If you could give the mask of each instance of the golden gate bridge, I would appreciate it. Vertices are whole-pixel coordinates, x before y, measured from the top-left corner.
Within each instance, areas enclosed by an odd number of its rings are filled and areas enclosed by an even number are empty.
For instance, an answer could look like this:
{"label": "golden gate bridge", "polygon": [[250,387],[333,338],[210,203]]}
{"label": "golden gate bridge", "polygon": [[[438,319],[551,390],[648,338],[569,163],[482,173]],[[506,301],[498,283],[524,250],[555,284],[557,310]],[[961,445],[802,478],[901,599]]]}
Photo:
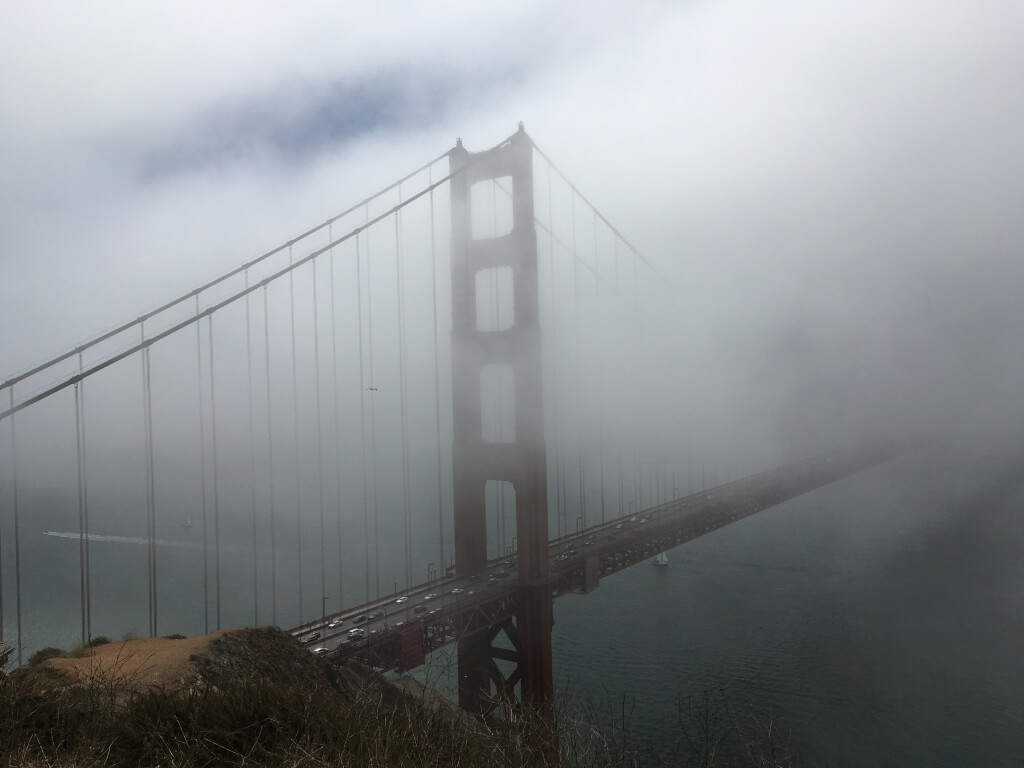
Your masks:
{"label": "golden gate bridge", "polygon": [[[687,429],[690,404],[673,399],[672,375],[651,379],[666,363],[658,304],[672,301],[675,288],[541,151],[521,126],[515,134],[487,151],[470,153],[461,142],[391,185],[237,268],[0,383],[0,642],[13,641],[18,659],[48,637],[25,638],[26,594],[78,593],[74,620],[82,644],[114,625],[130,601],[152,637],[187,625],[203,632],[243,624],[284,626],[328,660],[358,658],[382,669],[413,669],[443,644],[457,644],[460,705],[483,713],[504,697],[547,708],[552,697],[552,601],[563,593],[593,591],[601,579],[735,521],[894,456],[903,446],[885,441],[798,457],[769,454],[756,442],[712,447],[693,444]],[[36,562],[39,537],[47,531],[77,541],[77,571],[32,587],[33,574],[56,565]],[[99,544],[127,538],[145,548],[144,570],[96,553]],[[45,620],[66,627],[72,618],[56,613]]]}

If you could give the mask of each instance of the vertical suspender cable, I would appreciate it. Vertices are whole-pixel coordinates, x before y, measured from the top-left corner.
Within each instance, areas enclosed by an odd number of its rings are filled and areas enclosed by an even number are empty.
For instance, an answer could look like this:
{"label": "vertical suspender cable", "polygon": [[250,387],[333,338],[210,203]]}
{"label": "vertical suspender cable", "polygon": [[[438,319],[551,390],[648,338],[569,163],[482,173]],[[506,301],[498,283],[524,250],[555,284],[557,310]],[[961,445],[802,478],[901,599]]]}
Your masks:
{"label": "vertical suspender cable", "polygon": [[209,563],[208,548],[208,517],[207,494],[206,430],[205,423],[204,392],[202,372],[202,355],[201,322],[198,318],[199,312],[199,298],[197,293],[195,298],[197,319],[196,324],[197,379],[198,388],[199,436],[201,479],[201,501],[203,548],[203,606],[204,635],[209,633],[209,588],[208,567]]}
{"label": "vertical suspender cable", "polygon": [[323,434],[320,385],[320,357],[317,266],[317,259],[313,259],[312,264],[313,292],[313,318],[315,409],[317,425],[317,475],[319,510],[321,590],[321,618],[326,615],[326,564],[325,541],[325,514],[323,472]]}
{"label": "vertical suspender cable", "polygon": [[[616,433],[616,460],[618,480],[618,517],[623,516],[624,507],[623,451],[622,446],[624,432],[622,422],[622,408],[615,408]],[[621,296],[621,288],[619,278],[618,235],[613,233],[614,292],[612,297]],[[617,339],[615,347],[616,350],[621,349],[621,339]],[[615,318],[616,329],[621,326],[619,318]],[[620,398],[623,393],[621,389],[617,394]]]}
{"label": "vertical suspender cable", "polygon": [[[91,640],[91,565],[90,561],[89,518],[87,471],[86,416],[85,406],[84,379],[80,386],[81,404],[82,480],[82,503],[85,540],[84,552],[85,582],[86,635]],[[82,356],[80,352],[79,357],[79,370],[82,371]]]}
{"label": "vertical suspender cable", "polygon": [[[20,524],[18,486],[17,455],[17,448],[15,422],[16,416],[12,413],[10,417],[11,451],[12,485],[12,499],[14,526],[15,576],[16,620],[17,651],[18,665],[22,665],[22,627],[21,594],[20,543]],[[14,409],[14,389],[12,385],[9,390],[10,408]]]}
{"label": "vertical suspender cable", "polygon": [[[2,565],[0,565],[0,643],[5,642],[4,600],[4,589],[3,570]],[[3,547],[3,518],[0,516],[0,563],[2,564],[4,548]]]}
{"label": "vertical suspender cable", "polygon": [[215,628],[220,631],[221,625],[221,578],[220,567],[219,482],[217,432],[214,356],[213,314],[208,314],[208,342],[210,382],[211,447],[212,454],[213,484],[214,542],[215,602]]}
{"label": "vertical suspender cable", "polygon": [[[429,194],[430,211],[430,240],[432,284],[433,341],[434,361],[436,453],[437,461],[436,468],[437,472],[439,549],[439,562],[444,563],[444,550],[443,480],[440,407],[440,372],[437,285],[437,266],[434,197],[433,188]],[[432,187],[432,167],[429,176],[429,182]]]}
{"label": "vertical suspender cable", "polygon": [[[339,610],[345,606],[343,588],[344,584],[342,550],[343,535],[342,530],[341,432],[340,423],[340,407],[338,385],[337,322],[336,313],[334,258],[332,246],[329,256],[331,322],[332,378],[334,413],[335,476],[337,513],[338,569],[338,596],[336,604]],[[329,224],[329,242],[333,242],[333,224]]]}
{"label": "vertical suspender cable", "polygon": [[[255,416],[253,385],[253,371],[250,294],[246,292],[245,301],[246,331],[246,354],[248,413],[248,428],[250,471],[250,505],[252,532],[253,622],[254,626],[259,626],[258,577],[257,511],[256,496],[256,460],[254,426]],[[245,271],[245,287],[249,288],[249,272],[248,267]]]}
{"label": "vertical suspender cable", "polygon": [[[394,220],[395,226],[397,289],[398,338],[399,342],[399,386],[401,421],[403,503],[405,538],[405,556],[406,586],[412,586],[412,575],[411,552],[412,546],[411,503],[409,481],[408,404],[407,400],[406,361],[403,297],[404,282],[403,277],[403,245],[401,235],[401,211],[396,211]],[[399,201],[401,201],[401,186],[399,186]]]}
{"label": "vertical suspender cable", "polygon": [[581,366],[580,356],[582,343],[581,334],[581,307],[579,283],[579,276],[576,228],[576,195],[575,188],[571,187],[572,247],[572,260],[574,295],[574,319],[575,375],[577,391],[576,399],[576,419],[578,450],[579,508],[583,528],[587,525],[586,510],[586,497],[582,427],[583,416],[581,402],[583,398],[581,391],[583,380],[580,370]]}
{"label": "vertical suspender cable", "polygon": [[[77,438],[79,511],[80,537],[81,596],[83,624],[83,644],[91,640],[91,609],[89,529],[88,512],[86,437],[85,424],[85,411],[84,380],[76,384],[75,400],[76,406],[76,434]],[[79,374],[83,369],[83,356],[79,352]]]}
{"label": "vertical suspender cable", "polygon": [[[147,582],[148,636],[153,637],[152,572],[152,540],[153,536],[150,503],[151,496],[150,491],[151,478],[149,471],[150,424],[147,392],[149,391],[149,370],[146,364],[146,348],[140,353],[140,359],[142,379],[142,397],[144,440],[144,474],[145,478],[146,522]],[[141,341],[145,341],[144,322],[140,327]]]}
{"label": "vertical suspender cable", "polygon": [[[632,369],[636,370],[636,359],[639,346],[639,339],[641,339],[639,319],[638,286],[637,288],[638,272],[637,268],[638,264],[637,255],[634,251],[632,260],[633,266],[632,297],[634,326],[632,337],[638,341],[633,348],[634,365]],[[634,498],[636,506],[636,511],[640,511],[642,504],[642,470],[640,460],[640,449],[638,436],[634,435],[635,472],[634,479]]]}
{"label": "vertical suspender cable", "polygon": [[[152,598],[152,539],[153,535],[150,505],[150,486],[151,478],[149,472],[150,425],[147,393],[149,389],[148,384],[148,377],[149,373],[146,363],[146,351],[144,348],[140,355],[142,382],[141,394],[142,400],[144,439],[144,468],[145,486],[147,577],[147,618],[148,622],[147,631],[149,637],[154,637],[152,617],[153,613]],[[144,341],[144,324],[140,324],[140,333]]]}
{"label": "vertical suspender cable", "polygon": [[[379,525],[379,518],[377,502],[377,462],[375,420],[375,397],[370,396],[370,446],[371,491],[373,522],[374,557],[375,575],[375,597],[379,598],[380,594]],[[369,229],[366,234],[367,274],[367,303],[369,370],[371,385],[376,389],[374,383],[374,327],[372,309],[373,305],[372,274],[372,262],[370,244]]]}
{"label": "vertical suspender cable", "polygon": [[157,566],[156,526],[155,477],[155,460],[153,444],[154,438],[154,429],[152,403],[151,347],[147,347],[144,351],[144,356],[146,371],[146,414],[148,422],[148,443],[147,450],[148,462],[149,494],[148,505],[151,535],[150,540],[150,581],[152,593],[152,636],[158,635],[158,589]]}
{"label": "vertical suspender cable", "polygon": [[554,232],[551,169],[548,164],[547,172],[548,224],[548,245],[550,296],[551,344],[552,353],[551,360],[551,370],[553,393],[551,414],[554,436],[556,527],[558,538],[564,534],[564,521],[563,478],[561,468],[561,446],[559,404],[558,360],[560,356],[557,349],[558,340],[557,329],[557,303],[555,295],[556,288],[554,258]]}
{"label": "vertical suspender cable", "polygon": [[[504,485],[500,482],[494,482],[498,557],[504,556],[505,523],[504,512]],[[500,327],[501,320],[499,287],[498,282],[498,269],[494,268],[492,272],[492,303],[493,325],[492,330],[497,331]],[[502,380],[500,374],[496,378],[495,418],[496,434],[499,441],[508,437],[503,433],[502,424]],[[497,237],[497,213],[496,206],[497,184],[496,180],[492,179],[491,188],[491,237]]]}
{"label": "vertical suspender cable", "polygon": [[[601,403],[598,409],[599,427],[599,437],[598,441],[601,514],[601,523],[606,522],[605,475],[605,458],[604,454],[605,432],[605,413],[604,409],[608,400],[606,386],[607,376],[602,373],[598,376]],[[599,322],[602,315],[600,303],[600,286],[598,252],[598,231],[596,210],[592,208],[593,216],[594,265],[595,291],[595,322]],[[599,329],[601,333],[603,338],[603,329]]]}
{"label": "vertical suspender cable", "polygon": [[84,647],[88,641],[86,628],[85,561],[85,545],[86,537],[84,523],[84,511],[82,495],[82,474],[83,470],[82,453],[80,399],[80,382],[74,384],[74,400],[76,443],[79,540],[80,600],[81,626],[81,642]]}
{"label": "vertical suspender cable", "polygon": [[[301,511],[300,446],[298,399],[297,354],[295,315],[294,271],[289,271],[291,347],[292,377],[293,432],[295,496],[294,500],[297,530],[298,606],[298,623],[302,624],[304,615],[303,598],[302,518]],[[293,262],[293,250],[289,246],[289,265]]]}
{"label": "vertical suspender cable", "polygon": [[363,503],[364,533],[365,602],[369,602],[370,586],[370,569],[369,546],[370,535],[369,528],[369,503],[367,473],[368,469],[366,423],[365,413],[366,385],[364,367],[363,339],[362,280],[362,258],[360,242],[360,236],[356,235],[357,297],[359,344],[360,418],[361,468],[361,483]]}
{"label": "vertical suspender cable", "polygon": [[271,383],[271,354],[270,343],[268,287],[265,283],[263,290],[264,324],[265,377],[266,383],[266,412],[268,461],[267,466],[271,565],[271,622],[275,627],[277,623],[276,519],[274,469],[273,437]]}
{"label": "vertical suspender cable", "polygon": [[[141,354],[143,389],[143,409],[145,449],[144,453],[146,484],[147,559],[147,573],[149,624],[148,629],[150,637],[154,637],[157,631],[155,618],[156,614],[155,595],[155,538],[154,513],[153,438],[150,350],[148,346],[143,349]],[[144,324],[140,324],[140,333],[144,342]]]}

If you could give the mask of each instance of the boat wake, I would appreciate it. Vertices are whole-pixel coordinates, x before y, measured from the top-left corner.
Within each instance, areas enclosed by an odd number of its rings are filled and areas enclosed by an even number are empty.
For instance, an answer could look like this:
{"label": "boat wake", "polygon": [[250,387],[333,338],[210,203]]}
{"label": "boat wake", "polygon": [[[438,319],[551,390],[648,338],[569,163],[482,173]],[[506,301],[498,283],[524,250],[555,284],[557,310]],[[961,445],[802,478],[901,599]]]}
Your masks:
{"label": "boat wake", "polygon": [[[91,542],[106,542],[130,544],[145,545],[149,543],[149,539],[142,537],[134,537],[111,535],[97,534],[91,533],[83,535],[78,532],[44,531],[43,535],[52,537],[76,540],[80,540],[83,538]],[[191,542],[181,542],[162,540],[157,539],[154,543],[160,546],[192,546]]]}

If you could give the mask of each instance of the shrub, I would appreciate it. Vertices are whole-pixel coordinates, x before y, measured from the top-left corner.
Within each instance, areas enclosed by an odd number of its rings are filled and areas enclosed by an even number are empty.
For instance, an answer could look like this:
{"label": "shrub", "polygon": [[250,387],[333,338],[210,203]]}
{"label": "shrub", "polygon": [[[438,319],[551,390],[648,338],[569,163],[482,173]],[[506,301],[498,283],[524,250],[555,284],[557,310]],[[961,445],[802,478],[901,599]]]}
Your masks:
{"label": "shrub", "polygon": [[52,658],[58,658],[65,654],[65,650],[55,647],[46,647],[37,651],[30,656],[27,663],[29,667],[36,666]]}

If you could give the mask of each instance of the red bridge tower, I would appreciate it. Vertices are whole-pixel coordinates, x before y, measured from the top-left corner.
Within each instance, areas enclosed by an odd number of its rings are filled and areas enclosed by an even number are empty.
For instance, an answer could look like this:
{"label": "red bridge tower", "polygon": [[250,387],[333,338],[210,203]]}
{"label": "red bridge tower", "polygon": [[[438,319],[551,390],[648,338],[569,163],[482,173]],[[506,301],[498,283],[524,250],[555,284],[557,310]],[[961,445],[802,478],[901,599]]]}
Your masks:
{"label": "red bridge tower", "polygon": [[[520,123],[519,130],[507,143],[482,153],[468,153],[459,141],[450,154],[452,218],[451,251],[454,436],[453,446],[455,565],[458,575],[482,573],[487,565],[486,484],[488,480],[509,482],[514,490],[519,582],[516,619],[463,636],[458,645],[459,705],[470,712],[486,713],[494,695],[512,697],[518,683],[521,701],[540,713],[549,712],[553,690],[551,640],[553,617],[549,578],[546,455],[543,422],[541,338],[532,164],[533,144]],[[472,185],[494,179],[508,179],[512,186],[512,229],[507,235],[473,239]],[[502,366],[511,371],[514,394],[514,434],[500,441],[484,440],[482,410],[482,380],[489,366]],[[482,270],[511,270],[512,320],[501,329],[488,328],[478,315]],[[506,678],[496,663],[497,658],[516,663],[516,669]],[[514,650],[494,646],[493,640],[504,630]]]}

